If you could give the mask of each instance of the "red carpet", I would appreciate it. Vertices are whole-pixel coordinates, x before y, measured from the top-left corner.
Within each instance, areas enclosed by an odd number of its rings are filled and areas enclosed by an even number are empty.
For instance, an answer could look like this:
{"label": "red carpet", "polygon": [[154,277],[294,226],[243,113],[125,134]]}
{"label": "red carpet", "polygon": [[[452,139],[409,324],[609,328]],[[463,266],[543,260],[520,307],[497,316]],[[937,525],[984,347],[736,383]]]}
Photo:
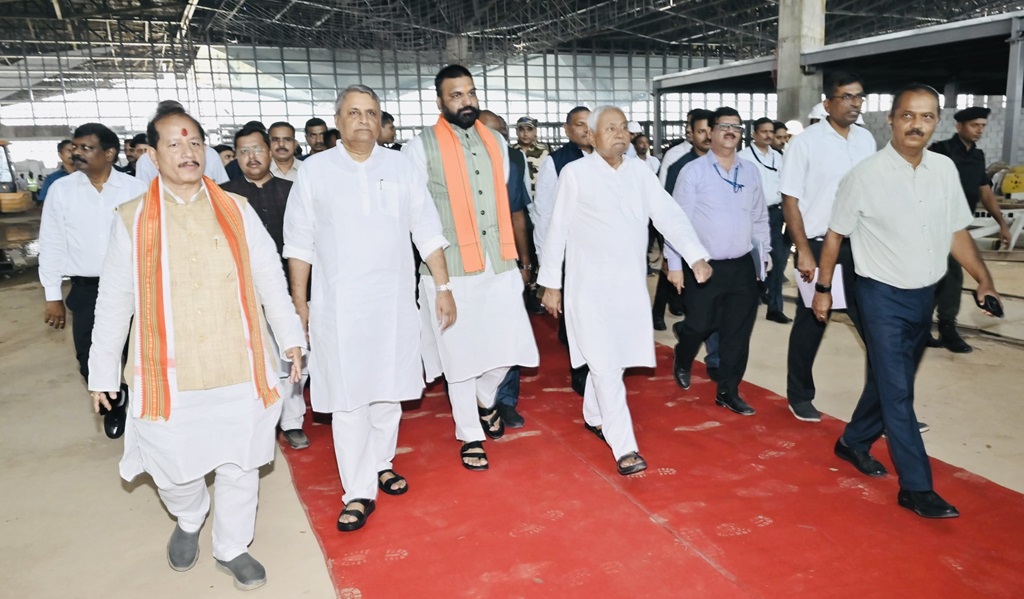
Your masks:
{"label": "red carpet", "polygon": [[[430,387],[422,404],[406,411],[394,468],[409,479],[410,492],[397,498],[380,493],[377,510],[362,530],[352,533],[336,532],[341,492],[328,426],[307,426],[312,448],[298,452],[284,448],[298,491],[323,548],[340,598],[570,597],[607,598],[660,597],[867,598],[920,597],[963,598],[1020,597],[1024,592],[1024,497],[963,470],[933,460],[937,490],[963,512],[958,520],[927,521],[896,505],[896,478],[869,479],[831,453],[843,423],[827,417],[819,426],[794,421],[782,397],[748,384],[740,391],[759,413],[745,418],[713,405],[714,388],[697,364],[692,389],[682,392],[671,379],[671,349],[659,347],[657,371],[636,371],[626,378],[640,449],[651,468],[629,478],[618,476],[610,449],[582,427],[581,401],[568,387],[567,354],[555,336],[552,319],[534,320],[542,357],[540,372],[524,373],[520,405],[527,427],[508,431],[502,440],[484,444],[492,463],[488,472],[470,472],[461,466],[447,399],[440,385]],[[883,443],[873,453],[893,470]]]}

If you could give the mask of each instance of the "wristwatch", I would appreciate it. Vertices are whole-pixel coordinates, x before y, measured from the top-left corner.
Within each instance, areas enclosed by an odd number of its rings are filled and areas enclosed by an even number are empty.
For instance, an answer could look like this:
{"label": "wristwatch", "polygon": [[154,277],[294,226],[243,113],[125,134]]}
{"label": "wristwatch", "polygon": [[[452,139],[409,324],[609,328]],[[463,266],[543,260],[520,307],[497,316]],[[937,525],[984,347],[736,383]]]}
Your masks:
{"label": "wristwatch", "polygon": [[830,293],[832,289],[831,285],[826,286],[819,283],[815,283],[814,287],[816,292],[821,293]]}
{"label": "wristwatch", "polygon": [[525,264],[521,261],[517,259],[517,265],[520,270],[525,270],[529,272],[533,272],[533,265],[531,264]]}
{"label": "wristwatch", "polygon": [[441,292],[447,291],[451,292],[453,288],[451,281],[444,284],[436,286],[436,292],[440,293]]}

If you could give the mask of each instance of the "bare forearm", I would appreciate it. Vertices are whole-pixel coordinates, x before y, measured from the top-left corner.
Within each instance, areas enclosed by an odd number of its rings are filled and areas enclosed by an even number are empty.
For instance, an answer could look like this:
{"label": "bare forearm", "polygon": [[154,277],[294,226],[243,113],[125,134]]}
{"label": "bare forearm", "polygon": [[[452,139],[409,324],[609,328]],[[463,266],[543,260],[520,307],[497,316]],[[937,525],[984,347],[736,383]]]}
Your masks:
{"label": "bare forearm", "polygon": [[803,220],[798,205],[798,199],[794,197],[783,194],[782,199],[783,214],[786,225],[786,230],[798,253],[806,254],[810,252],[810,248],[805,231]]}
{"label": "bare forearm", "polygon": [[311,269],[311,264],[296,258],[288,258],[289,277],[290,285],[290,293],[294,304],[305,304],[308,300],[307,291]]}
{"label": "bare forearm", "polygon": [[817,281],[820,285],[831,286],[834,271],[837,261],[842,241],[844,237],[830,229],[827,233],[822,247],[821,256],[818,266],[819,270]]}
{"label": "bare forearm", "polygon": [[992,279],[987,267],[981,257],[974,240],[966,230],[959,230],[954,235],[951,250],[952,257],[975,279],[979,286],[987,287],[992,285]]}
{"label": "bare forearm", "polygon": [[449,280],[446,261],[443,250],[439,249],[433,252],[423,260],[427,265],[432,277],[437,285],[445,285]]}
{"label": "bare forearm", "polygon": [[512,212],[512,219],[514,239],[519,259],[524,266],[529,266],[531,263],[530,259],[525,211]]}
{"label": "bare forearm", "polygon": [[980,196],[982,204],[996,222],[1001,226],[1006,226],[1006,222],[999,206],[998,201],[992,190],[991,186],[986,185],[981,187],[981,192]]}

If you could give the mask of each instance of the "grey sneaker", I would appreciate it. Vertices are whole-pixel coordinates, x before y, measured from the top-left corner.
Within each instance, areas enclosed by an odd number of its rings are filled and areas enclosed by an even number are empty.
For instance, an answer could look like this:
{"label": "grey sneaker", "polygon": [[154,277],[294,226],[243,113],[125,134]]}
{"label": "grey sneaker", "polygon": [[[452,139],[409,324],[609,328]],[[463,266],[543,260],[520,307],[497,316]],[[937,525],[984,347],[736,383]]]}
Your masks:
{"label": "grey sneaker", "polygon": [[821,413],[813,406],[811,402],[802,402],[797,404],[789,404],[789,409],[798,420],[806,422],[821,422]]}
{"label": "grey sneaker", "polygon": [[300,429],[291,429],[293,430],[281,431],[284,437],[291,447],[293,449],[298,450],[308,448],[310,444],[310,442],[306,434]]}
{"label": "grey sneaker", "polygon": [[199,539],[199,531],[192,533],[188,533],[184,531],[176,524],[175,528],[168,542],[167,549],[167,559],[170,566],[175,571],[182,572],[190,570],[197,563],[199,549],[198,545]]}
{"label": "grey sneaker", "polygon": [[263,566],[248,553],[244,553],[229,561],[216,560],[219,569],[233,576],[235,588],[239,590],[252,590],[265,585],[267,581],[266,572]]}

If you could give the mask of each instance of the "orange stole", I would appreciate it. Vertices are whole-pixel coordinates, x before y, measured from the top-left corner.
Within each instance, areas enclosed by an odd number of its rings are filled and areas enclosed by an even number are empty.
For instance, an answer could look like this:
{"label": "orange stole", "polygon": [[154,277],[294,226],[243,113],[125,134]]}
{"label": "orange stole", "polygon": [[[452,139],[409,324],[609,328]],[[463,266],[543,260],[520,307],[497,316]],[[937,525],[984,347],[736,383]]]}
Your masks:
{"label": "orange stole", "polygon": [[[139,285],[139,339],[142,394],[142,418],[148,420],[168,419],[170,415],[170,383],[167,374],[170,363],[167,338],[164,298],[165,275],[162,265],[162,241],[161,236],[162,204],[158,178],[153,180],[143,204],[136,233],[137,264]],[[209,200],[234,257],[243,313],[246,323],[253,382],[266,408],[279,400],[278,390],[267,383],[266,360],[255,292],[251,279],[250,262],[242,214],[236,202],[208,177],[203,178]]]}
{"label": "orange stole", "polygon": [[[484,271],[485,263],[483,249],[478,237],[478,227],[469,177],[461,144],[450,124],[441,116],[433,128],[438,142],[449,200],[456,229],[457,240],[465,272],[470,273]],[[492,132],[478,121],[473,125],[485,146],[491,162],[499,232],[499,240],[502,259],[513,260],[518,258],[511,219],[511,213],[503,168],[503,162],[500,148]]]}

